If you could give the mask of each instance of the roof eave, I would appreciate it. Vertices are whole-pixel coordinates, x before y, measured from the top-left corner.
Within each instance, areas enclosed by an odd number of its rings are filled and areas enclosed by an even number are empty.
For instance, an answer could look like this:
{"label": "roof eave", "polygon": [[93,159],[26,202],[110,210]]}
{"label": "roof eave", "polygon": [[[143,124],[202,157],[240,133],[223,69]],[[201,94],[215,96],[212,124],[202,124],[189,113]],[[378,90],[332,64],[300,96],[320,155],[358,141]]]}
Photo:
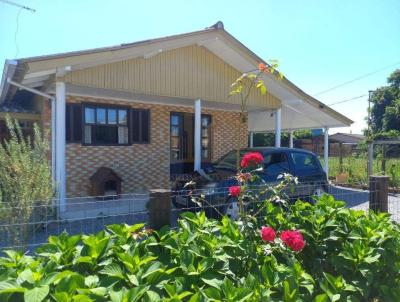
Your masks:
{"label": "roof eave", "polygon": [[8,78],[12,79],[17,69],[18,63],[16,60],[10,60],[6,59],[5,64],[0,85],[0,104],[3,104],[7,96],[10,84],[8,82]]}
{"label": "roof eave", "polygon": [[[302,96],[306,101],[315,107],[317,107],[321,110],[325,110],[329,114],[334,116],[338,120],[344,124],[344,126],[349,126],[355,122],[343,115],[311,96],[306,93],[293,83],[284,76],[282,79],[282,83],[289,88],[293,90],[298,94]],[[219,31],[226,35],[229,39],[241,48],[250,55],[256,65],[261,62],[270,65],[260,57],[241,42],[224,29],[219,29]]]}

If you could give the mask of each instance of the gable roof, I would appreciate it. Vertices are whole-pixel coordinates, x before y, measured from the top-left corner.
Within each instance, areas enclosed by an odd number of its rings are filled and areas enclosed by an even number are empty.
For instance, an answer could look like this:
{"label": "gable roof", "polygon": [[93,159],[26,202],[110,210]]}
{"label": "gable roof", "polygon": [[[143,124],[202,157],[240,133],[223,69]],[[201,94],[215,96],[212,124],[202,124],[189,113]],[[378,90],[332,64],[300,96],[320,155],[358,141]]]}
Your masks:
{"label": "gable roof", "polygon": [[334,134],[329,136],[329,140],[340,143],[349,144],[358,144],[358,143],[366,138],[364,135],[358,134],[340,133],[336,133]]}
{"label": "gable roof", "polygon": [[[212,26],[202,30],[176,35],[107,47],[49,55],[18,59],[6,62],[0,86],[0,104],[7,98],[11,98],[17,89],[9,85],[7,78],[31,87],[43,87],[53,80],[56,74],[61,74],[67,71],[79,70],[98,65],[139,57],[149,58],[167,50],[174,49],[194,44],[205,47],[240,72],[252,72],[256,70],[259,62],[267,62],[263,60],[225,30],[222,22],[218,22]],[[280,81],[273,75],[262,75],[270,93],[280,99],[284,108],[289,112],[304,111],[303,118],[307,117],[309,112],[318,111],[319,118],[308,123],[306,127],[343,127],[352,125],[351,120],[307,94],[285,77]]]}

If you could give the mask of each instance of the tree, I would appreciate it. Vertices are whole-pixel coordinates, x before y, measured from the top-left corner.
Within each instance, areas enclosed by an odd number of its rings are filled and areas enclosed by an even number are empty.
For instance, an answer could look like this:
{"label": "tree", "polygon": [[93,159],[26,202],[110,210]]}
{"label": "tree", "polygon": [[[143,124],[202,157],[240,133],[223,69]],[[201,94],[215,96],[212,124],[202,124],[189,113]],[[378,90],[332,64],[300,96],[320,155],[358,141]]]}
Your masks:
{"label": "tree", "polygon": [[[17,121],[11,121],[8,116],[6,122],[11,137],[0,144],[0,222],[2,226],[0,236],[14,246],[18,245],[22,246],[26,244],[29,234],[33,229],[39,225],[34,222],[41,222],[50,212],[48,206],[53,196],[52,180],[47,155],[49,148],[48,142],[45,138],[47,134],[42,134],[37,125],[34,125],[34,134],[33,138],[23,136],[21,129]],[[9,234],[4,234],[5,230]]]}
{"label": "tree", "polygon": [[371,109],[371,133],[373,137],[389,137],[400,136],[400,69],[393,72],[387,79],[388,85],[381,87],[374,91],[371,97],[372,108]]}

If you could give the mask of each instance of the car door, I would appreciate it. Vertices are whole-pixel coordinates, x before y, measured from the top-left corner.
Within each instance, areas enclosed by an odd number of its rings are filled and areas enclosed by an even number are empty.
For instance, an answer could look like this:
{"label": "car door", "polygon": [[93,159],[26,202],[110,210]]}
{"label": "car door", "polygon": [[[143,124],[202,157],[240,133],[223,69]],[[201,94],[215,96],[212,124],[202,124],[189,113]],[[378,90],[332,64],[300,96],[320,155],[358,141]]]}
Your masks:
{"label": "car door", "polygon": [[321,184],[324,180],[325,175],[318,160],[314,154],[306,152],[296,151],[290,151],[290,158],[291,164],[293,168],[293,175],[298,178],[299,183],[296,187],[295,191],[297,196],[310,196],[313,192],[316,185]]}
{"label": "car door", "polygon": [[278,183],[279,181],[278,177],[284,173],[290,173],[290,169],[288,157],[286,152],[282,151],[282,152],[277,151],[273,152],[269,152],[264,154],[264,165],[263,178],[265,182],[273,184],[274,183]]}

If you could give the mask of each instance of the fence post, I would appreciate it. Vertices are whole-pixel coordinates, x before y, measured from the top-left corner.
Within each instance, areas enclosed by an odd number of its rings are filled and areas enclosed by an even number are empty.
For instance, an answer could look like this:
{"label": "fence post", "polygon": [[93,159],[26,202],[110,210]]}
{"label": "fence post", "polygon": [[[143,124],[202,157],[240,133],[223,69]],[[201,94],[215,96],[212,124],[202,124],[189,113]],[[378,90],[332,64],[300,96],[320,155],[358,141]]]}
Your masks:
{"label": "fence post", "polygon": [[368,146],[368,152],[367,165],[368,177],[370,177],[372,175],[373,171],[373,155],[374,145],[373,143],[369,143]]}
{"label": "fence post", "polygon": [[171,207],[171,191],[163,189],[154,189],[150,191],[150,197],[148,206],[149,212],[149,226],[154,229],[159,229],[166,225],[170,225]]}
{"label": "fence post", "polygon": [[369,191],[370,189],[369,198],[370,196],[369,204],[369,208],[375,211],[388,212],[388,190],[389,176],[381,176],[371,175],[369,179]]}

